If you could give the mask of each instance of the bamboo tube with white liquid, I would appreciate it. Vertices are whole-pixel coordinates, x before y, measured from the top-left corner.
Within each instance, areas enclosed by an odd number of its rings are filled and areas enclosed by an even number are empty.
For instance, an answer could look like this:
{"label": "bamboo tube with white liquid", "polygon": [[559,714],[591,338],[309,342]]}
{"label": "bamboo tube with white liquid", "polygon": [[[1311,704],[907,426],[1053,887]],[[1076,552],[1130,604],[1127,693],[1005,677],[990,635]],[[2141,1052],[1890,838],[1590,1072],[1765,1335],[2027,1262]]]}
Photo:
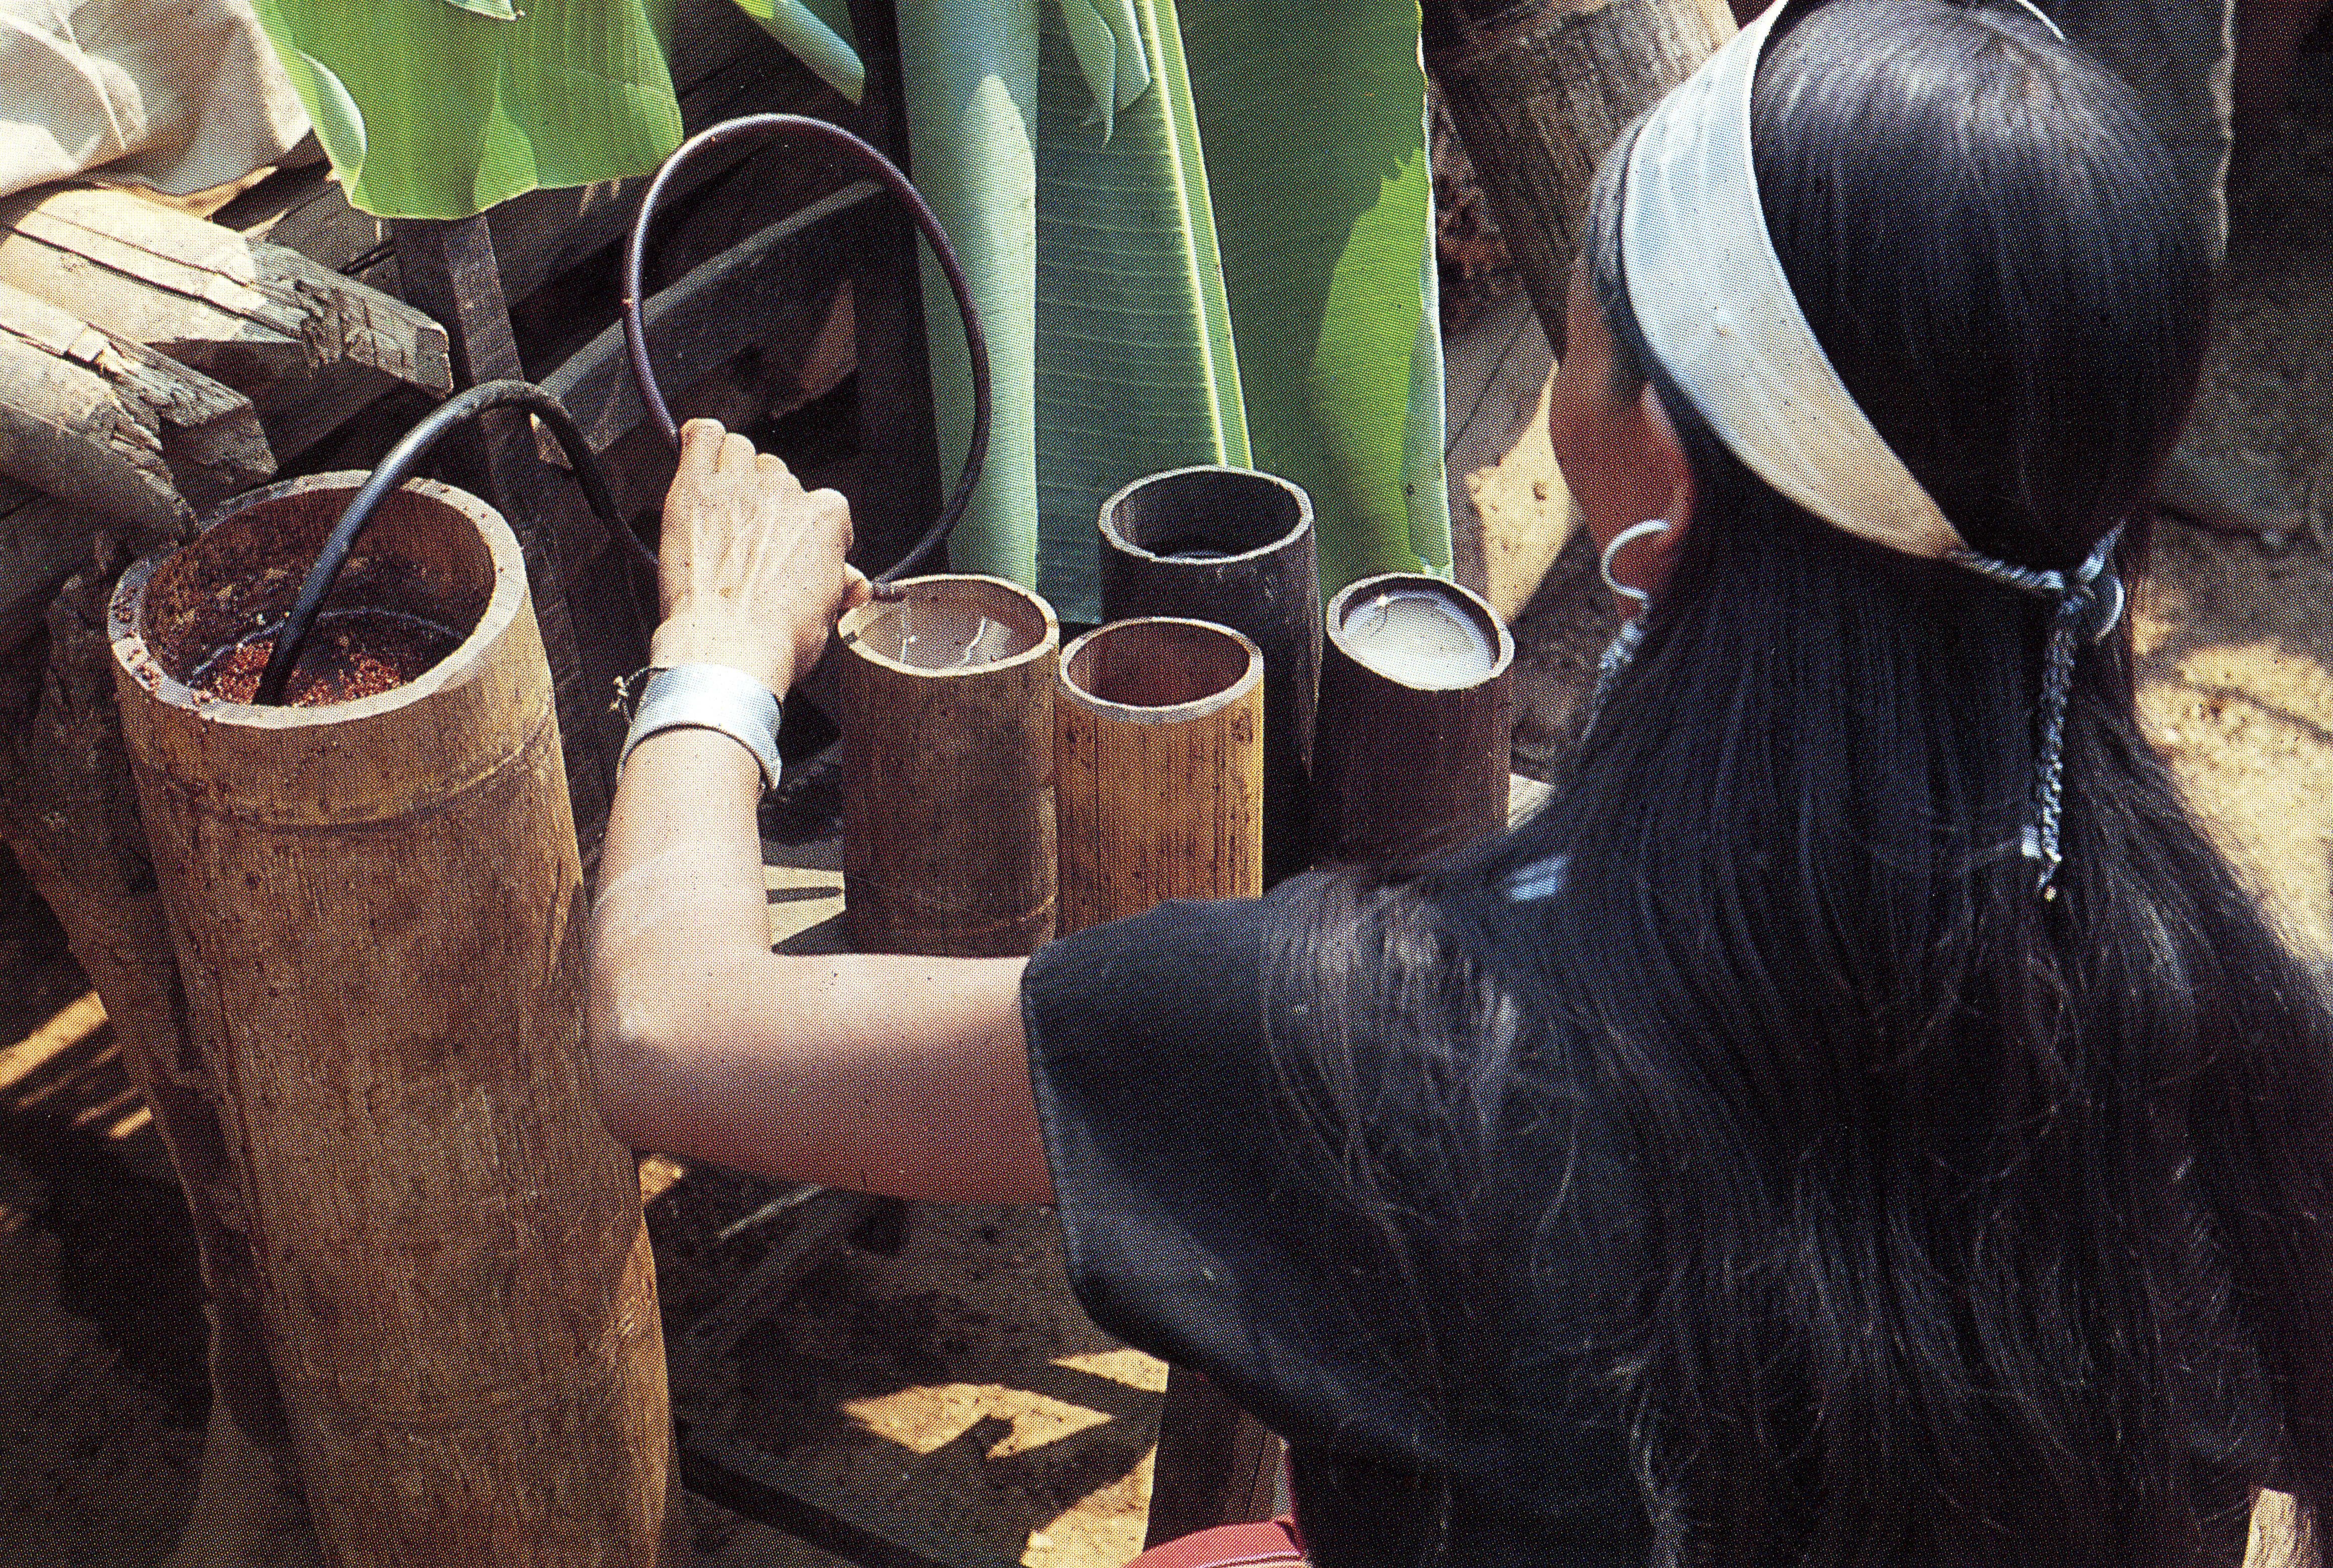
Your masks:
{"label": "bamboo tube with white liquid", "polygon": [[1060,627],[1051,608],[1035,593],[1003,579],[968,575],[943,575],[901,580],[899,598],[856,607],[840,622],[845,926],[857,951],[1004,957],[1030,953],[1055,933],[1057,857],[1053,803],[1053,706]]}
{"label": "bamboo tube with white liquid", "polygon": [[1392,573],[1349,584],[1330,603],[1315,745],[1314,811],[1320,848],[1333,860],[1382,865],[1416,861],[1453,849],[1505,825],[1510,775],[1512,635],[1489,604],[1460,586],[1422,574]]}

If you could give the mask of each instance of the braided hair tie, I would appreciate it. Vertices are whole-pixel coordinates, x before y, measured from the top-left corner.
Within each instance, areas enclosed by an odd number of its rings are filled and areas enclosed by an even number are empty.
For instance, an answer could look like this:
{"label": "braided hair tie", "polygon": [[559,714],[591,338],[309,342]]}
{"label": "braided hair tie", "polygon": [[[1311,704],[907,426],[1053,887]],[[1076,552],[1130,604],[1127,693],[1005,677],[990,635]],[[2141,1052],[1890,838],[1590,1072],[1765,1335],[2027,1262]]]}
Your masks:
{"label": "braided hair tie", "polygon": [[2040,727],[2034,818],[2025,828],[2021,848],[2026,858],[2038,864],[2038,890],[2044,900],[2055,899],[2055,877],[2062,861],[2059,844],[2063,773],[2063,738],[2074,656],[2079,645],[2101,641],[2119,623],[2127,596],[2120,577],[2108,569],[2123,529],[2118,524],[2103,537],[2089,557],[2070,573],[2017,565],[1964,549],[1953,551],[1946,559],[1996,581],[2053,602],[2040,701]]}

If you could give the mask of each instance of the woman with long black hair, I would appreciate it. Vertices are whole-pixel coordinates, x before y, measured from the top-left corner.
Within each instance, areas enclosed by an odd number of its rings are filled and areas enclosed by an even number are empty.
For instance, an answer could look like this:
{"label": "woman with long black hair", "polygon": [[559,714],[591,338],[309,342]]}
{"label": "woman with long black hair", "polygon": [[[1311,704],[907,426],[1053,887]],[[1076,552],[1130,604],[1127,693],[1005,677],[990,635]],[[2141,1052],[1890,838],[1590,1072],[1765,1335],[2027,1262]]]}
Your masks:
{"label": "woman with long black hair", "polygon": [[635,735],[607,842],[596,920],[593,1034],[610,1125],[631,1141],[755,1170],[917,1198],[1056,1199],[1079,1297],[1103,1327],[1206,1373],[1287,1439],[1301,1544],[1314,1563],[2232,1566],[2261,1488],[2290,1493],[2309,1563],[2333,1472],[2333,1041],[2313,982],[2192,821],[2136,727],[2123,585],[2203,348],[2209,240],[2170,196],[2175,173],[2122,85],[2020,5],[1839,0],[1769,12],[1627,135],[1599,177],[1554,409],[1556,452],[1613,584],[1642,609],[1609,656],[1573,774],[1539,817],[1454,861],[1397,877],[1304,876],[1259,902],[1171,905],[1013,961],[775,957],[767,951],[754,805],[770,712],[725,693],[782,693],[851,595],[844,508],[712,427],[694,425],[667,511],[658,664],[695,668]]}

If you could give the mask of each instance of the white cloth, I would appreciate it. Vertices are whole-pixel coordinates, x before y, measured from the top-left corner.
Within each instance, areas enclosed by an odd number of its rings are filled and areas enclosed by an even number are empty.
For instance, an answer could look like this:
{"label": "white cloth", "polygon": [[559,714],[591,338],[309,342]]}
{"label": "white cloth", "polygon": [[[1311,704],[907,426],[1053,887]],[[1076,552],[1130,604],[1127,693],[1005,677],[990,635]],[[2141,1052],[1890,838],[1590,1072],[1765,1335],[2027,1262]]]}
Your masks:
{"label": "white cloth", "polygon": [[178,195],[222,185],[280,159],[308,130],[308,120],[246,0],[0,0],[0,196],[84,173]]}

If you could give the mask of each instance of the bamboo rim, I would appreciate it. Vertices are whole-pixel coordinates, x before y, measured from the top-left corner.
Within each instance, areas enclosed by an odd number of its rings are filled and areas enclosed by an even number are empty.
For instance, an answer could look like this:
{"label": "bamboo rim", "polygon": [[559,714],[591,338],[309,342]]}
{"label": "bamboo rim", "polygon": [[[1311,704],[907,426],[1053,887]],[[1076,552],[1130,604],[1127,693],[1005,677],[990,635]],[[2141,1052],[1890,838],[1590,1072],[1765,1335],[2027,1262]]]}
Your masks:
{"label": "bamboo rim", "polygon": [[[1062,651],[1060,677],[1062,693],[1082,707],[1119,722],[1165,725],[1201,719],[1243,702],[1262,682],[1263,659],[1257,645],[1243,634],[1215,623],[1178,617],[1147,617],[1109,623],[1080,636]],[[1167,693],[1188,691],[1192,693],[1161,702],[1128,701],[1096,688],[1102,683],[1122,692],[1121,677],[1147,678]],[[1179,655],[1196,655],[1206,663],[1166,664]]]}
{"label": "bamboo rim", "polygon": [[[239,495],[217,511],[194,540],[140,559],[124,572],[109,604],[109,637],[121,667],[158,702],[213,722],[258,730],[297,731],[369,718],[416,704],[470,675],[487,649],[505,633],[528,603],[525,568],[518,540],[498,512],[475,495],[428,479],[410,478],[382,501],[380,521],[416,519],[437,508],[470,525],[475,545],[456,535],[450,553],[472,557],[465,565],[491,572],[486,598],[455,647],[412,679],[376,693],[336,703],[263,706],[233,702],[194,689],[182,678],[187,664],[170,645],[149,638],[149,598],[169,584],[169,575],[198,568],[206,553],[216,554],[269,524],[271,504],[295,497],[327,497],[309,508],[319,544],[367,475],[363,471],[336,471],[285,481]],[[287,606],[299,583],[296,569],[283,590]],[[286,551],[296,558],[305,533]]]}
{"label": "bamboo rim", "polygon": [[[1299,486],[1278,475],[1253,469],[1203,464],[1159,472],[1133,481],[1111,495],[1099,510],[1099,528],[1109,545],[1145,560],[1173,566],[1207,568],[1257,559],[1282,549],[1311,529],[1314,519],[1310,496]],[[1205,506],[1208,491],[1248,492],[1285,523],[1267,538],[1218,556],[1186,560],[1154,552],[1148,546],[1168,529],[1180,525],[1186,537],[1212,537],[1205,521],[1195,525],[1186,521],[1195,497],[1182,492],[1199,492],[1198,505]],[[1212,516],[1240,525],[1254,513],[1245,505],[1215,510]],[[1156,521],[1166,526],[1155,531],[1147,526]],[[1243,533],[1249,531],[1236,526],[1228,531]]]}
{"label": "bamboo rim", "polygon": [[[1060,647],[1060,621],[1049,602],[1031,589],[1003,578],[975,574],[939,574],[899,580],[888,586],[898,593],[898,598],[874,601],[853,607],[838,622],[837,639],[851,655],[882,669],[904,676],[941,679],[990,675],[1051,656]],[[935,667],[912,664],[885,654],[870,641],[870,633],[914,603],[946,603],[970,608],[1002,621],[1024,645],[1003,656],[974,664]]]}
{"label": "bamboo rim", "polygon": [[[1357,579],[1334,595],[1324,616],[1324,635],[1343,657],[1375,677],[1414,692],[1464,691],[1497,681],[1511,669],[1516,652],[1513,636],[1504,621],[1485,599],[1458,583],[1423,573],[1394,572]],[[1455,684],[1423,684],[1391,674],[1353,650],[1346,639],[1345,622],[1367,598],[1395,592],[1430,593],[1470,620],[1483,634],[1493,650],[1490,668]]]}

